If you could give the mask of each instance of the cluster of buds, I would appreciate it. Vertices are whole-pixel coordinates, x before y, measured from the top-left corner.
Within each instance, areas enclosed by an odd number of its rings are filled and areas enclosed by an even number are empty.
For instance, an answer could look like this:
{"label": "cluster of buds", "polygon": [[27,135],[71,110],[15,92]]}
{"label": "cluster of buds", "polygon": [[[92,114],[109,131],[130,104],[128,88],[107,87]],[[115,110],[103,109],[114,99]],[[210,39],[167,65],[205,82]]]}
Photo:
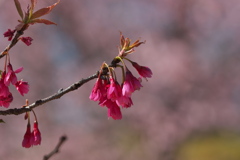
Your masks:
{"label": "cluster of buds", "polygon": [[26,148],[30,148],[32,146],[36,145],[40,145],[41,143],[41,132],[39,131],[37,118],[35,113],[32,109],[32,111],[34,114],[35,119],[33,127],[33,131],[31,131],[30,116],[29,112],[26,113],[25,118],[26,119],[28,119],[28,122],[26,131],[24,135],[23,141],[22,142],[22,146]]}
{"label": "cluster of buds", "polygon": [[13,98],[12,93],[9,91],[9,87],[11,83],[18,91],[23,97],[27,92],[28,94],[29,88],[28,82],[26,82],[22,80],[18,80],[16,74],[21,72],[23,69],[23,67],[20,68],[14,71],[12,65],[11,66],[9,55],[7,55],[6,58],[5,64],[4,71],[1,71],[0,86],[0,106],[2,106],[6,108],[8,108],[10,104],[13,100]]}
{"label": "cluster of buds", "polygon": [[[125,57],[130,53],[134,52],[134,48],[137,47],[143,43],[138,40],[131,45],[130,44],[130,38],[125,38],[121,33],[120,39],[120,43],[119,52],[118,56],[113,59],[111,65],[103,64],[100,71],[99,76],[90,94],[89,98],[94,101],[99,101],[99,105],[103,107],[106,106],[108,109],[108,117],[111,117],[116,120],[122,118],[122,114],[120,108],[120,107],[124,108],[128,108],[133,105],[132,101],[131,96],[134,91],[138,90],[142,87],[141,82],[143,78],[147,79],[152,77],[152,71],[148,67],[142,66],[137,63],[132,61]],[[136,78],[127,67],[124,61],[125,60],[129,61],[135,69],[136,69],[140,76],[139,78]],[[113,70],[119,66],[122,70],[122,82],[120,85],[117,79],[116,72]],[[119,64],[121,61],[122,65]]]}

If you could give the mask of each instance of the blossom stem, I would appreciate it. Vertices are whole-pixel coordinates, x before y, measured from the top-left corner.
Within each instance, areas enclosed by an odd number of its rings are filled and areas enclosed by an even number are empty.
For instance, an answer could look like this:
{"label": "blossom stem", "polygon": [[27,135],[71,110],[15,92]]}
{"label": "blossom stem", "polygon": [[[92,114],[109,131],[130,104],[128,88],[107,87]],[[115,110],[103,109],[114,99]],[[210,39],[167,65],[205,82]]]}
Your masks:
{"label": "blossom stem", "polygon": [[129,59],[124,57],[124,59],[128,60],[131,64],[132,62],[134,62]]}
{"label": "blossom stem", "polygon": [[5,72],[7,67],[7,62],[8,52],[5,59],[4,70]]}
{"label": "blossom stem", "polygon": [[38,122],[37,119],[37,117],[33,109],[31,111],[33,112],[35,119],[36,122]]}
{"label": "blossom stem", "polygon": [[27,115],[28,119],[28,125],[30,125],[30,115],[28,111],[27,113],[28,117]]}
{"label": "blossom stem", "polygon": [[122,73],[123,77],[123,83],[125,80],[125,72],[127,69],[125,64],[122,58],[118,56],[114,58],[121,60],[119,61],[121,61],[123,65],[122,67],[122,71],[123,75]]}

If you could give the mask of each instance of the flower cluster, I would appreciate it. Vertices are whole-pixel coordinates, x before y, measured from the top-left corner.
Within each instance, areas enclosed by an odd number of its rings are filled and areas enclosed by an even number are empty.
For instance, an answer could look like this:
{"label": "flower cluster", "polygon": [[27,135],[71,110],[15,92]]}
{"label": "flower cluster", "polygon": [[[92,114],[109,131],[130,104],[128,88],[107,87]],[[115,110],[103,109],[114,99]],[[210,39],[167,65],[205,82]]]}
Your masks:
{"label": "flower cluster", "polygon": [[[29,148],[34,145],[40,145],[41,143],[41,133],[38,127],[38,123],[36,114],[35,113],[33,109],[32,112],[34,115],[35,120],[34,122],[33,129],[31,132],[30,116],[30,112],[26,112],[25,116],[24,117],[25,121],[26,119],[28,120],[26,132],[25,132],[22,143],[22,146],[26,148]],[[25,107],[29,105],[28,103],[28,100],[26,100],[26,105],[22,106]]]}
{"label": "flower cluster", "polygon": [[[11,41],[16,31],[16,30],[7,29],[9,30],[7,31],[3,34],[5,36],[3,37],[8,37],[8,41]],[[28,46],[32,44],[31,43],[33,39],[30,37],[20,37],[19,40],[20,40]]]}
{"label": "flower cluster", "polygon": [[[6,108],[8,108],[13,99],[12,93],[9,91],[9,87],[11,83],[18,91],[23,97],[27,92],[28,94],[29,88],[28,82],[26,82],[22,80],[18,80],[16,74],[21,72],[23,69],[22,67],[14,71],[12,66],[9,62],[2,73],[1,71],[0,86],[0,106],[2,106]],[[7,67],[7,72],[6,70]]]}
{"label": "flower cluster", "polygon": [[35,121],[33,126],[33,130],[31,133],[31,126],[29,122],[27,125],[27,127],[26,132],[23,139],[22,144],[23,147],[28,148],[29,148],[34,145],[40,145],[41,143],[41,132],[40,132],[38,127],[38,123],[39,122]]}
{"label": "flower cluster", "polygon": [[[130,53],[134,52],[134,48],[137,47],[143,43],[138,40],[131,45],[130,44],[130,39],[126,38],[126,40],[121,33],[120,41],[121,45],[119,49],[119,55],[113,59],[113,60],[110,66],[105,63],[101,66],[101,70],[98,78],[90,94],[89,98],[94,101],[99,101],[99,105],[103,107],[106,106],[108,109],[108,117],[112,117],[114,119],[121,119],[122,115],[120,107],[124,108],[128,108],[133,105],[131,97],[132,93],[138,90],[142,87],[141,80],[143,78],[151,78],[152,72],[148,67],[142,66],[137,63],[132,61],[125,57]],[[132,73],[127,67],[124,61],[125,60],[129,61],[135,69],[136,69],[140,76],[138,79]],[[121,84],[117,80],[116,71],[115,73],[114,69],[119,66],[122,70],[122,74],[123,80]],[[123,65],[119,65],[120,61]],[[107,70],[107,74],[103,73]]]}

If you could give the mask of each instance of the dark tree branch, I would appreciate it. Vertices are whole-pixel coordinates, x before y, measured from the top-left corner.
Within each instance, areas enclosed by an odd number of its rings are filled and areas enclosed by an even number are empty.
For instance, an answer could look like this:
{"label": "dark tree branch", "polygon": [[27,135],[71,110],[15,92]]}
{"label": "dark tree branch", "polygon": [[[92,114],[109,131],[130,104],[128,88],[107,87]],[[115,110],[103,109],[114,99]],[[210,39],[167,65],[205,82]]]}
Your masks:
{"label": "dark tree branch", "polygon": [[47,160],[53,156],[54,154],[58,153],[61,146],[67,139],[67,137],[65,136],[61,136],[57,145],[54,149],[53,151],[52,151],[48,154],[43,157],[43,160]]}
{"label": "dark tree branch", "polygon": [[94,79],[98,77],[99,72],[98,72],[93,75],[87,78],[83,79],[78,82],[75,83],[71,85],[65,89],[61,89],[56,93],[48,97],[38,100],[31,104],[23,108],[18,108],[10,109],[2,111],[0,111],[0,115],[17,115],[22,114],[28,111],[31,111],[32,109],[44,104],[50,101],[61,98],[61,97],[69,92],[76,90],[81,87],[81,86],[89,81]]}

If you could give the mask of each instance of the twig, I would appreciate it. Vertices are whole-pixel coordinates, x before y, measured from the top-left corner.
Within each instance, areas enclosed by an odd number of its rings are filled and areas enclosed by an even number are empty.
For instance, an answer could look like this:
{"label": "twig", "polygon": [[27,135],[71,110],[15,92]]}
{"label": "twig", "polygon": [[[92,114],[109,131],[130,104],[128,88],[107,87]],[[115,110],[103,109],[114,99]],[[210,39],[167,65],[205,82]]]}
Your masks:
{"label": "twig", "polygon": [[28,111],[31,111],[32,109],[44,104],[50,101],[61,98],[64,95],[69,92],[76,90],[81,87],[81,86],[89,81],[94,79],[97,78],[99,73],[98,72],[93,75],[87,78],[83,79],[78,82],[75,83],[71,85],[65,89],[61,89],[56,93],[48,97],[38,100],[31,104],[23,108],[18,108],[10,109],[2,111],[0,111],[0,115],[17,115],[22,114]]}
{"label": "twig", "polygon": [[64,136],[61,136],[57,145],[54,149],[53,151],[52,151],[48,154],[43,157],[43,160],[47,160],[53,156],[54,154],[58,153],[60,148],[63,143],[64,142],[68,139],[67,138],[64,134]]}

